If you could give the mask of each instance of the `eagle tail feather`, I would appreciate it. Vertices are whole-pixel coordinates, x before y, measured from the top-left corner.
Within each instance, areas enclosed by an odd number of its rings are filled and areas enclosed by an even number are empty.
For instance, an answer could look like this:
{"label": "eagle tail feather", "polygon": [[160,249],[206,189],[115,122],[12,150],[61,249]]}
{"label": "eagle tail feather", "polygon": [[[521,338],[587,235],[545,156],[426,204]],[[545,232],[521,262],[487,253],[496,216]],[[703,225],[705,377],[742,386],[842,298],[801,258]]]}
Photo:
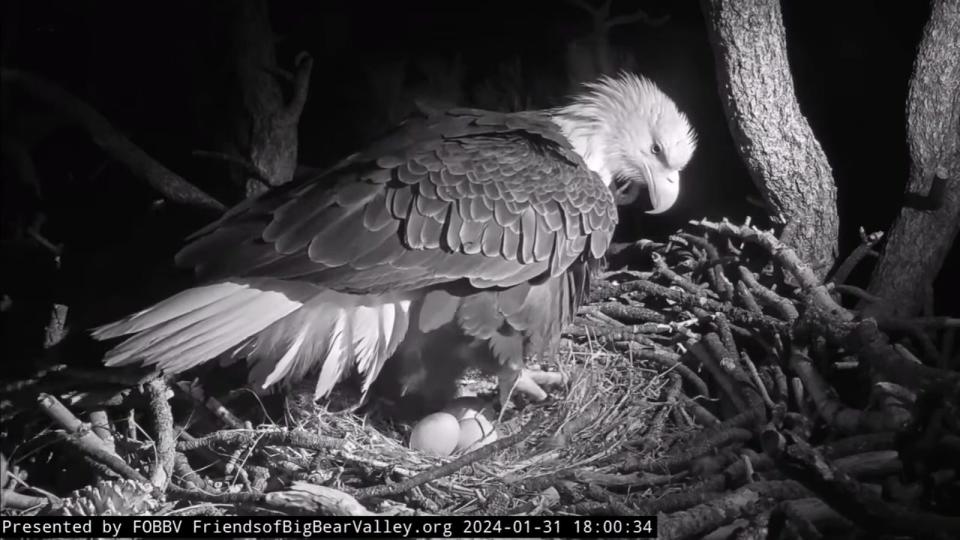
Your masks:
{"label": "eagle tail feather", "polygon": [[318,363],[322,364],[316,383],[315,398],[319,399],[329,394],[333,387],[354,369],[363,376],[363,389],[364,395],[378,375],[387,359],[395,352],[406,332],[410,300],[393,300],[386,297],[353,295],[327,290],[308,302],[299,309],[270,326],[251,339],[255,344],[240,349],[248,352],[247,359],[254,365],[250,372],[250,383],[264,389],[282,380],[293,382],[301,379]]}
{"label": "eagle tail feather", "polygon": [[179,373],[225,353],[233,357],[245,356],[251,365],[250,382],[263,390],[279,382],[299,381],[318,363],[322,363],[315,392],[317,398],[325,396],[354,368],[363,376],[363,393],[367,392],[388,358],[393,354],[405,336],[409,321],[410,301],[378,296],[359,296],[323,289],[307,284],[282,280],[259,279],[223,282],[190,289],[119,321],[95,329],[91,335],[99,340],[131,335],[105,355],[105,364],[112,367],[141,361],[168,373]]}
{"label": "eagle tail feather", "polygon": [[141,360],[148,364],[155,364],[164,372],[179,373],[226,351],[302,306],[304,298],[317,294],[318,289],[276,280],[252,280],[245,282],[223,282],[186,290],[151,307],[121,320],[95,329],[92,334],[95,339],[102,340],[133,334],[107,353],[104,361],[107,366],[125,365]]}

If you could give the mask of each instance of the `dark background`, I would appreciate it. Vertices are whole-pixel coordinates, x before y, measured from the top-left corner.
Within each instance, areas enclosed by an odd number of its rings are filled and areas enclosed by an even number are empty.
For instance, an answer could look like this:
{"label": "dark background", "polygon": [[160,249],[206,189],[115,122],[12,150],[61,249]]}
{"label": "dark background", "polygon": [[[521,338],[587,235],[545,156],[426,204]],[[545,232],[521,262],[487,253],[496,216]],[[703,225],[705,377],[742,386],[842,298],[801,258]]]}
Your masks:
{"label": "dark background", "polygon": [[[344,156],[387,127],[411,95],[461,104],[503,108],[556,106],[570,89],[564,58],[569,44],[590,34],[590,19],[584,12],[561,1],[462,2],[288,1],[270,3],[280,66],[290,68],[296,52],[307,50],[315,59],[310,95],[300,123],[300,162],[318,168]],[[13,301],[4,314],[4,344],[33,343],[47,310],[30,308],[56,301],[69,305],[74,327],[105,321],[173,291],[185,279],[168,268],[182,238],[214,216],[157,202],[158,196],[105,155],[78,129],[63,123],[46,107],[7,87],[3,91],[3,133],[31,143],[40,189],[13,178],[4,161],[3,258],[0,291]],[[230,106],[238,99],[231,73],[223,3],[190,1],[109,1],[4,1],[2,64],[43,75],[90,103],[153,157],[222,200],[234,202],[225,164],[193,157],[191,151],[215,148],[229,128]],[[868,231],[888,229],[901,205],[908,169],[904,119],[909,75],[927,12],[926,2],[843,1],[785,1],[784,10],[791,64],[800,105],[830,159],[839,188],[842,256],[857,244],[860,225]],[[614,13],[645,7],[652,16],[670,16],[661,26],[634,24],[613,29],[610,39],[617,48],[632,53],[636,70],[657,82],[689,116],[699,135],[699,148],[686,171],[678,204],[666,215],[646,216],[636,209],[622,209],[620,238],[660,237],[701,216],[741,220],[749,214],[762,222],[763,212],[746,199],[758,195],[736,153],[718,97],[712,54],[697,1],[615,1]],[[946,283],[960,268],[955,248],[938,282],[940,312],[956,311],[955,289]],[[63,248],[59,272],[49,251],[23,233],[42,214],[41,235]],[[459,57],[462,74],[453,90],[430,83]],[[403,98],[384,96],[383,80],[393,74],[403,77]],[[865,285],[869,264],[853,276],[854,284]]]}

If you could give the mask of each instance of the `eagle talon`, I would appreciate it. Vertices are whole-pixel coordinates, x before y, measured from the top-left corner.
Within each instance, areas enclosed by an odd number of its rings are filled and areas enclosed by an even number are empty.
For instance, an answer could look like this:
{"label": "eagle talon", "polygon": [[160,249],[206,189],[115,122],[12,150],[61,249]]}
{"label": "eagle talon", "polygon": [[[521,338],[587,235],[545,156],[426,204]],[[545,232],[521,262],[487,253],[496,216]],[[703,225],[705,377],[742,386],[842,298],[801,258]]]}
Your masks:
{"label": "eagle talon", "polygon": [[523,371],[532,381],[538,385],[545,386],[563,387],[569,382],[566,373],[524,369]]}
{"label": "eagle talon", "polygon": [[533,402],[542,402],[550,396],[541,386],[564,386],[567,381],[566,374],[536,370],[523,369],[515,372],[502,373],[499,378],[500,402],[502,410],[506,408],[511,396],[518,392],[523,393]]}

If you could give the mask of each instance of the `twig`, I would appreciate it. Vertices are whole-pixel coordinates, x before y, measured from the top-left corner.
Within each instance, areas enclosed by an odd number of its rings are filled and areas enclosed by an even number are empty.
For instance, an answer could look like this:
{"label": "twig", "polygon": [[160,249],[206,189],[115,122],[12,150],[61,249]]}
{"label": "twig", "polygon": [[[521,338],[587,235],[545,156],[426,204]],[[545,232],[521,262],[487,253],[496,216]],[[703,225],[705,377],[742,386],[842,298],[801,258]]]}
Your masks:
{"label": "twig", "polygon": [[860,230],[861,244],[839,265],[837,269],[828,281],[837,284],[845,284],[856,266],[868,255],[874,253],[873,248],[883,237],[883,232],[880,231],[868,234],[861,226]]}
{"label": "twig", "polygon": [[181,480],[187,483],[190,489],[203,489],[209,487],[207,482],[198,474],[194,471],[187,458],[183,453],[177,452],[175,455],[174,470],[174,474],[180,477]]}
{"label": "twig", "polygon": [[688,308],[700,308],[715,312],[722,312],[732,321],[749,326],[760,326],[777,331],[785,329],[786,325],[781,321],[769,316],[754,313],[722,302],[670,288],[645,280],[637,280],[627,282],[613,288],[614,296],[622,296],[632,292],[641,292],[645,294],[670,300]]}
{"label": "twig", "polygon": [[884,501],[879,494],[867,488],[825,460],[822,455],[807,443],[799,438],[770,429],[763,437],[764,448],[772,455],[788,474],[801,482],[822,498],[829,505],[864,529],[875,534],[919,535],[929,537],[948,538],[960,533],[960,518],[944,516],[904,507]]}
{"label": "twig", "polygon": [[762,314],[762,310],[747,285],[741,281],[737,281],[735,286],[738,296],[745,307],[751,312],[757,314]]}
{"label": "twig", "polygon": [[960,383],[960,373],[912,364],[903,360],[897,352],[890,346],[889,341],[879,330],[874,319],[866,319],[858,322],[850,311],[837,304],[827,287],[819,281],[812,269],[801,260],[793,249],[779,241],[772,233],[759,230],[753,227],[734,225],[727,220],[717,223],[706,220],[690,222],[698,226],[757,244],[766,249],[781,266],[794,277],[806,298],[808,306],[804,315],[805,323],[816,327],[822,335],[835,342],[840,342],[857,351],[870,361],[871,368],[891,380],[895,380],[908,386],[921,386],[933,389],[957,387]]}
{"label": "twig", "polygon": [[753,438],[752,432],[741,428],[730,428],[715,432],[711,436],[696,440],[684,446],[683,451],[676,455],[650,462],[644,462],[636,458],[631,457],[623,465],[620,470],[624,472],[675,472],[686,466],[695,459],[707,453],[731,443],[744,442]]}
{"label": "twig", "polygon": [[256,492],[211,493],[198,490],[189,490],[172,485],[168,485],[166,492],[167,498],[174,500],[196,501],[213,503],[230,504],[251,504],[253,505],[262,504],[264,500],[264,494]]}
{"label": "twig", "polygon": [[667,415],[677,403],[677,399],[681,392],[682,388],[682,380],[680,376],[674,372],[669,375],[670,383],[664,390],[663,403],[650,422],[649,427],[643,438],[654,445],[659,443],[665,423]]}
{"label": "twig", "polygon": [[768,391],[754,363],[746,351],[741,351],[740,354],[743,364],[746,365],[755,385],[759,391],[764,403],[772,410],[775,406],[775,404],[770,396]]}
{"label": "twig", "polygon": [[311,515],[356,516],[369,516],[378,515],[366,508],[353,496],[343,491],[328,487],[301,481],[295,481],[289,490],[267,493],[264,497],[264,503],[268,506],[290,512]]}
{"label": "twig", "polygon": [[522,441],[532,434],[542,422],[541,418],[537,417],[528,421],[526,425],[518,432],[508,437],[493,442],[468,453],[453,461],[426,471],[415,476],[398,483],[368,487],[358,490],[354,494],[357,499],[365,499],[373,497],[383,497],[400,494],[426,483],[446,476],[466,466],[476,462],[504,449],[515,445]]}
{"label": "twig", "polygon": [[734,292],[733,286],[723,273],[722,263],[724,262],[715,246],[705,238],[687,233],[682,233],[677,235],[681,238],[688,241],[704,250],[707,255],[707,260],[704,262],[709,265],[706,270],[708,276],[714,289],[720,293],[721,298],[726,301],[732,301]]}
{"label": "twig", "polygon": [[879,432],[853,436],[833,441],[817,448],[826,458],[838,458],[870,451],[887,450],[894,448],[897,436],[896,432]]}
{"label": "twig", "polygon": [[718,425],[721,421],[712,413],[695,400],[681,393],[680,398],[683,403],[695,420],[703,426],[708,427]]}
{"label": "twig", "polygon": [[0,508],[16,510],[27,510],[33,508],[44,506],[50,503],[50,500],[46,498],[27,495],[17,492],[12,489],[5,489],[0,494]]}
{"label": "twig", "polygon": [[108,450],[115,453],[115,441],[108,417],[106,411],[102,410],[96,410],[90,412],[88,416],[94,433],[104,442]]}
{"label": "twig", "polygon": [[157,455],[155,463],[151,467],[151,483],[161,491],[170,481],[172,477],[176,455],[176,446],[173,425],[173,414],[168,400],[171,392],[166,382],[161,376],[150,381],[145,387],[149,402],[149,406],[157,433],[156,438],[156,447]]}
{"label": "twig", "polygon": [[238,429],[236,430],[223,430],[189,441],[179,441],[175,447],[180,451],[189,451],[203,447],[208,448],[218,443],[227,444],[251,444],[256,442],[262,445],[283,445],[315,450],[321,450],[341,447],[345,441],[341,439],[321,436],[304,430],[256,430]]}
{"label": "twig", "polygon": [[91,445],[88,440],[75,434],[69,434],[61,431],[57,433],[63,441],[68,443],[79,451],[85,456],[97,463],[102,464],[110,470],[125,478],[146,484],[150,484],[149,480],[139,472],[128,464],[115,454],[110,453],[101,445]]}
{"label": "twig", "polygon": [[621,322],[632,322],[636,321],[658,323],[662,324],[667,322],[667,318],[662,314],[654,310],[643,307],[623,304],[619,302],[605,302],[603,303],[590,305],[581,307],[579,312],[582,314],[588,314],[598,311]]}
{"label": "twig", "polygon": [[881,298],[868,292],[862,288],[847,284],[834,284],[831,289],[839,293],[849,295],[869,303],[873,303],[882,302]]}
{"label": "twig", "polygon": [[755,296],[763,301],[773,308],[776,312],[790,323],[794,322],[799,318],[799,314],[796,308],[791,301],[783,297],[772,290],[759,283],[759,282],[750,270],[743,266],[738,267],[741,279]]}
{"label": "twig", "polygon": [[742,395],[736,390],[727,370],[716,361],[702,342],[690,344],[689,349],[690,353],[700,361],[701,365],[709,371],[714,380],[739,413],[748,409],[748,406]]}
{"label": "twig", "polygon": [[87,428],[85,424],[80,420],[55,397],[49,394],[41,393],[38,398],[38,404],[42,411],[46,413],[51,419],[63,428],[68,435],[75,435],[82,441],[85,446],[100,448],[105,452],[110,453],[108,447],[100,438]]}
{"label": "twig", "polygon": [[658,274],[661,275],[674,284],[680,287],[687,292],[698,296],[713,295],[713,292],[702,286],[695,284],[689,279],[673,271],[666,263],[663,257],[657,253],[652,253],[651,257]]}
{"label": "twig", "polygon": [[706,397],[710,397],[709,388],[704,380],[700,377],[691,369],[682,363],[679,355],[665,350],[655,350],[650,348],[632,345],[627,348],[629,353],[635,360],[646,360],[656,363],[669,370],[675,370],[686,380],[693,385],[699,395]]}
{"label": "twig", "polygon": [[681,538],[697,537],[716,528],[721,525],[745,515],[753,515],[772,505],[774,501],[787,500],[805,497],[808,492],[798,483],[790,481],[769,481],[752,483],[719,498],[687,510],[670,514],[659,522],[658,537],[662,540]]}
{"label": "twig", "polygon": [[918,325],[914,323],[914,319],[903,319],[894,317],[880,316],[877,320],[879,327],[885,331],[896,331],[903,332],[908,335],[919,345],[923,352],[923,356],[931,363],[943,364],[941,357],[941,353],[937,348],[930,336]]}
{"label": "twig", "polygon": [[870,411],[864,411],[847,407],[839,399],[835,391],[820,375],[816,370],[810,358],[798,351],[794,351],[791,356],[790,363],[791,368],[799,377],[821,416],[832,426],[843,433],[856,433],[864,430],[875,431],[898,431],[904,429],[909,423],[911,418],[908,412],[901,415],[892,415],[888,410]]}

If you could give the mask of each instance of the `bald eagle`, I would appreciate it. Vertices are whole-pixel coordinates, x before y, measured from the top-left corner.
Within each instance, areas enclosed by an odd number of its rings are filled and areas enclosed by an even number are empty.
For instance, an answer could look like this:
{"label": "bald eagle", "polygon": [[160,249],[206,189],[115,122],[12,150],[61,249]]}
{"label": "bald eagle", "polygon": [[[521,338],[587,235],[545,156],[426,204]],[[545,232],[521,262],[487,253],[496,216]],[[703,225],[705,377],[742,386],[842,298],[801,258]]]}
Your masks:
{"label": "bald eagle", "polygon": [[679,174],[691,158],[697,141],[686,117],[652,81],[627,73],[590,84],[566,106],[550,110],[507,113],[470,109],[425,112],[405,121],[386,136],[319,175],[283,185],[230,209],[218,220],[192,235],[175,260],[181,266],[194,269],[200,284],[91,333],[99,340],[130,336],[105,354],[108,367],[140,362],[168,373],[179,373],[215,358],[247,360],[250,383],[259,389],[286,387],[316,372],[315,398],[326,396],[338,382],[354,373],[360,375],[364,397],[387,363],[398,369],[405,391],[432,391],[431,373],[461,370],[451,342],[486,362],[500,378],[501,400],[524,372],[525,359],[554,352],[563,326],[571,320],[588,286],[591,265],[603,258],[617,222],[616,193],[645,185],[655,214],[670,208],[679,194]]}

